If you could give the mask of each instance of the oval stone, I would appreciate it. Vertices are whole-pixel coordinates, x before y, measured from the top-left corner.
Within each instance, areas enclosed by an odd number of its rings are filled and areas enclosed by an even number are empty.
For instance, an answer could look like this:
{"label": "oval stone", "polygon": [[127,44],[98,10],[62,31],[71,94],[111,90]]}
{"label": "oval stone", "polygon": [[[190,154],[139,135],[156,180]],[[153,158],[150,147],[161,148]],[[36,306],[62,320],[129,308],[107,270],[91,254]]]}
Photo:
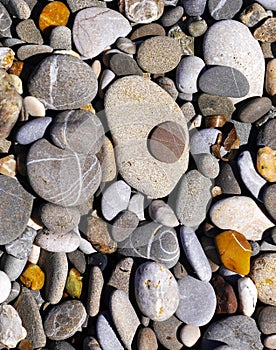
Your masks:
{"label": "oval stone", "polygon": [[68,55],[51,55],[43,60],[36,68],[32,75],[30,77],[28,83],[28,89],[30,94],[38,98],[47,108],[56,110],[75,109],[79,108],[89,103],[93,100],[97,93],[98,86],[97,79],[91,67],[78,58]]}
{"label": "oval stone", "polygon": [[141,265],[137,270],[135,276],[135,297],[141,312],[152,320],[157,321],[163,321],[169,319],[177,309],[179,301],[179,293],[177,283],[171,272],[163,265],[153,262],[148,262]]}
{"label": "oval stone", "polygon": [[[138,76],[131,76],[122,78],[113,83],[105,95],[105,110],[109,128],[116,146],[115,151],[117,156],[116,160],[119,172],[127,183],[139,191],[153,198],[160,198],[169,194],[187,168],[188,164],[188,142],[189,138],[188,134],[186,121],[179,107],[168,93],[156,84],[149,80]],[[159,161],[151,155],[148,149],[148,136],[153,128],[162,123],[170,121],[179,124],[183,128],[185,136],[185,148],[181,156],[177,162],[168,164]]]}
{"label": "oval stone", "polygon": [[67,339],[74,335],[82,326],[86,318],[86,313],[85,309],[83,305],[80,301],[76,300],[68,300],[54,307],[47,315],[44,323],[44,327],[45,333],[48,338],[52,340],[62,340]]}
{"label": "oval stone", "polygon": [[150,23],[157,20],[163,14],[165,2],[164,0],[125,0],[121,2],[126,16],[130,21],[137,23]]}
{"label": "oval stone", "polygon": [[37,194],[47,201],[56,204],[64,206],[76,206],[81,204],[93,196],[101,181],[101,170],[98,159],[94,154],[82,155],[67,149],[63,150],[52,145],[46,139],[42,139],[34,143],[27,156],[27,173],[32,187]]}
{"label": "oval stone", "polygon": [[179,64],[176,71],[176,85],[179,91],[189,94],[192,94],[197,92],[198,91],[197,80],[200,73],[203,69],[205,65],[204,61],[199,57],[195,56],[187,56],[182,59]]}

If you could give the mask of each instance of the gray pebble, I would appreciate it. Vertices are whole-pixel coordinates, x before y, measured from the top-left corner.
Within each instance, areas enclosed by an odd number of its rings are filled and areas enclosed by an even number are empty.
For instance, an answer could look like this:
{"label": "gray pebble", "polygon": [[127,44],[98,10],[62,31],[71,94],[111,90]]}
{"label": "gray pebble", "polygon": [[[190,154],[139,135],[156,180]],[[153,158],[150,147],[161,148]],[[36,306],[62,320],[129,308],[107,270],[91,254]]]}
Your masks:
{"label": "gray pebble", "polygon": [[52,117],[45,117],[41,118],[37,118],[27,122],[19,129],[16,135],[16,141],[21,144],[23,145],[27,145],[32,143],[43,137],[47,128],[52,121]]}
{"label": "gray pebble", "polygon": [[140,322],[134,309],[127,295],[121,290],[115,290],[110,299],[110,311],[117,331],[123,344],[128,350],[132,350],[132,342],[136,332],[140,324]]}
{"label": "gray pebble", "polygon": [[255,256],[259,254],[260,250],[260,246],[258,242],[249,240],[249,242],[251,246],[252,252],[251,251],[251,256]]}
{"label": "gray pebble", "polygon": [[190,227],[194,227],[198,225],[205,219],[206,215],[211,199],[211,192],[212,184],[211,180],[205,177],[200,173],[196,170],[191,170],[184,175],[180,183],[177,195],[175,206],[175,213],[182,225]]}
{"label": "gray pebble", "polygon": [[48,252],[42,249],[41,252],[38,264],[41,267],[45,274],[45,285],[44,289],[45,291],[45,298],[49,303],[54,304],[59,303],[62,297],[66,282],[67,278],[68,270],[68,263],[66,253],[56,253]]}
{"label": "gray pebble", "polygon": [[72,230],[68,232],[64,233],[58,233],[54,231],[49,230],[45,228],[39,231],[36,237],[35,243],[39,246],[45,250],[52,252],[63,252],[67,253],[71,252],[75,250],[79,247],[80,241],[80,237],[76,231]]}
{"label": "gray pebble", "polygon": [[249,102],[239,110],[239,120],[245,123],[253,123],[269,112],[272,106],[272,104],[271,100],[267,97],[257,97]]}
{"label": "gray pebble", "polygon": [[196,130],[191,136],[190,145],[190,151],[192,155],[203,153],[210,153],[211,151],[211,146],[215,144],[219,134],[221,134],[221,132],[217,129],[211,128],[207,128],[209,129],[202,129],[199,131]]}
{"label": "gray pebble", "polygon": [[192,94],[197,92],[198,91],[197,80],[200,73],[203,69],[205,65],[204,61],[200,58],[196,56],[189,56],[182,59],[177,67],[176,74],[176,85],[179,91],[183,92],[186,94]]}
{"label": "gray pebble", "polygon": [[199,96],[198,101],[199,109],[203,116],[224,115],[227,119],[227,120],[231,119],[231,117],[235,109],[234,105],[230,98],[223,96],[204,94],[204,93]]}
{"label": "gray pebble", "polygon": [[6,7],[7,11],[13,16],[20,19],[28,19],[30,16],[31,12],[30,8],[27,3],[23,0],[1,0],[2,4]]}
{"label": "gray pebble", "polygon": [[23,259],[28,258],[30,254],[32,249],[33,242],[37,233],[34,229],[27,227],[24,231],[18,238],[11,242],[5,245],[5,249],[7,253],[19,259]]}
{"label": "gray pebble", "polygon": [[276,252],[276,246],[275,244],[271,244],[265,241],[264,240],[261,244],[260,249],[262,252]]}
{"label": "gray pebble", "polygon": [[117,76],[138,75],[143,75],[143,72],[139,67],[137,63],[133,58],[126,54],[122,53],[123,54],[119,53],[112,55],[109,62],[110,68]]}
{"label": "gray pebble", "polygon": [[67,254],[68,259],[73,266],[82,274],[85,272],[86,268],[86,262],[85,255],[82,251],[78,250],[76,250]]}
{"label": "gray pebble", "polygon": [[258,316],[257,322],[258,326],[262,333],[268,335],[276,333],[276,307],[274,306],[264,306],[266,307],[262,308]]}
{"label": "gray pebble", "polygon": [[96,95],[98,87],[97,79],[92,69],[89,65],[85,63],[78,58],[67,55],[51,55],[40,62],[33,73],[30,77],[28,83],[28,89],[30,94],[38,98],[48,108],[56,110],[62,110],[74,108],[79,108],[93,100]]}
{"label": "gray pebble", "polygon": [[134,42],[128,38],[122,37],[121,37],[117,39],[116,44],[117,48],[125,53],[130,54],[135,54],[136,52],[136,46]]}
{"label": "gray pebble", "polygon": [[111,227],[111,236],[116,242],[120,242],[126,239],[137,227],[139,223],[139,219],[136,214],[130,211],[126,210],[118,215]]}
{"label": "gray pebble", "polygon": [[72,40],[71,38],[72,34],[70,28],[69,28],[65,26],[57,26],[52,29],[49,40],[49,45],[55,50],[71,50],[72,48]]}
{"label": "gray pebble", "polygon": [[194,17],[196,18],[192,18],[188,25],[188,30],[190,35],[194,37],[198,37],[204,35],[208,28],[206,21],[200,17]]}
{"label": "gray pebble", "polygon": [[42,45],[43,43],[43,39],[41,34],[39,30],[36,26],[34,21],[31,19],[27,19],[18,23],[16,27],[16,32],[19,38],[27,43],[34,44]]}
{"label": "gray pebble", "polygon": [[264,349],[260,340],[260,332],[257,327],[254,319],[246,316],[240,315],[236,315],[234,316],[229,316],[226,318],[215,322],[210,325],[205,332],[203,336],[203,340],[208,340],[219,341],[224,343],[236,349],[251,350],[257,350]]}
{"label": "gray pebble", "polygon": [[27,262],[27,258],[21,259],[15,257],[9,254],[4,253],[2,257],[1,258],[1,268],[8,276],[11,281],[15,281],[21,274]]}
{"label": "gray pebble", "polygon": [[103,349],[104,350],[124,350],[124,348],[118,338],[113,328],[115,326],[113,326],[110,314],[107,312],[103,312],[98,316],[96,326],[97,334],[100,344]]}
{"label": "gray pebble", "polygon": [[179,342],[178,337],[178,330],[183,323],[177,318],[174,315],[167,320],[160,322],[157,321],[153,322],[153,328],[155,333],[158,340],[166,349],[173,350],[179,350],[183,348],[183,344]]}
{"label": "gray pebble", "polygon": [[106,3],[105,1],[91,0],[67,0],[67,3],[70,9],[73,13],[78,11],[84,8],[91,7],[106,7]]}
{"label": "gray pebble", "polygon": [[[11,35],[10,29],[12,22],[11,18],[10,16],[4,5],[1,2],[0,4],[0,15],[1,19],[0,26],[0,37],[9,37],[10,39]],[[8,45],[7,47],[9,47]]]}
{"label": "gray pebble", "polygon": [[211,15],[215,20],[230,19],[234,17],[235,15],[240,9],[244,1],[240,0],[233,0],[229,2],[230,1],[216,0],[208,0],[208,5],[209,11]]}
{"label": "gray pebble", "polygon": [[273,149],[276,149],[276,140],[275,136],[276,132],[276,117],[275,119],[269,120],[261,129],[259,133],[257,142],[259,146],[268,146]]}
{"label": "gray pebble", "polygon": [[197,167],[200,173],[206,177],[213,179],[217,177],[219,175],[220,169],[219,163],[218,159],[213,156],[212,154],[208,153],[201,153],[203,154],[198,154],[193,156],[196,162]]}
{"label": "gray pebble", "polygon": [[181,110],[183,114],[187,121],[191,121],[196,115],[195,109],[192,103],[191,102],[187,102],[185,103],[181,106]]}
{"label": "gray pebble", "polygon": [[236,132],[240,139],[240,146],[245,145],[248,143],[249,139],[251,133],[252,125],[251,123],[245,123],[234,120],[231,120],[231,123],[235,125],[234,126],[236,130]]}
{"label": "gray pebble", "polygon": [[32,56],[48,54],[52,53],[53,50],[51,46],[45,45],[27,44],[28,45],[23,45],[18,48],[17,52],[17,56],[19,60],[23,61],[28,59],[32,57]]}
{"label": "gray pebble", "polygon": [[191,228],[182,226],[180,229],[180,237],[182,244],[183,249],[188,260],[199,279],[206,282],[210,281],[212,275],[212,271],[209,262],[201,245],[196,235],[194,230]]}
{"label": "gray pebble", "polygon": [[207,0],[183,0],[183,4],[186,15],[187,14],[190,16],[200,16],[203,14],[206,4]]}
{"label": "gray pebble", "polygon": [[7,299],[6,298],[6,303],[8,304],[15,300],[15,298],[16,300],[19,294],[20,294],[21,288],[20,284],[18,282],[14,281],[15,282],[12,282],[11,290],[9,295]]}
{"label": "gray pebble", "polygon": [[54,341],[56,342],[51,342],[49,345],[49,350],[75,350],[75,348],[67,342],[63,341]]}
{"label": "gray pebble", "polygon": [[273,219],[276,220],[276,204],[275,206],[276,200],[276,184],[270,184],[265,190],[263,196],[263,201],[266,209]]}
{"label": "gray pebble", "polygon": [[89,282],[88,286],[87,307],[87,311],[88,315],[92,317],[96,316],[99,312],[100,308],[100,303],[104,282],[103,275],[101,269],[97,266],[93,266],[90,271]]}
{"label": "gray pebble", "polygon": [[110,278],[107,283],[108,290],[112,290],[116,289],[124,291],[127,296],[129,295],[130,282],[130,278],[132,271],[133,264],[134,262],[132,258],[128,257],[121,260],[116,264],[115,268],[112,273]]}
{"label": "gray pebble", "polygon": [[148,211],[149,209],[149,214],[152,220],[165,226],[171,227],[175,227],[179,225],[178,219],[177,218],[173,210],[168,204],[161,200],[153,200],[149,206]]}
{"label": "gray pebble", "polygon": [[178,281],[178,284],[180,296],[180,300],[179,305],[175,313],[178,318],[187,324],[195,326],[201,326],[205,325],[210,322],[215,312],[217,302],[215,293],[213,288],[210,283],[204,282],[196,279],[190,276],[186,276]]}
{"label": "gray pebble", "polygon": [[184,13],[184,10],[182,6],[178,6],[168,9],[165,11],[160,19],[161,23],[164,27],[168,27],[172,26],[178,22],[180,20]]}
{"label": "gray pebble", "polygon": [[141,221],[144,220],[145,220],[144,212],[145,204],[145,196],[141,193],[137,193],[131,196],[128,206],[127,210],[134,212]]}
{"label": "gray pebble", "polygon": [[272,0],[259,0],[258,2],[268,10],[272,10],[276,11],[276,5],[274,1]]}

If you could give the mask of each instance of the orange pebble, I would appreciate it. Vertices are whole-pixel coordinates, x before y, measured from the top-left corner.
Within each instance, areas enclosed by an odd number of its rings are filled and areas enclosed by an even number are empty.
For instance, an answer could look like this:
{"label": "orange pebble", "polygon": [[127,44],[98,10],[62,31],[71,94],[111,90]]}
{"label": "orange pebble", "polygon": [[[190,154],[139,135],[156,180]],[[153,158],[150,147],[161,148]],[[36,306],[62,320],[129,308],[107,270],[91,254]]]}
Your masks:
{"label": "orange pebble", "polygon": [[263,148],[259,149],[257,157],[257,167],[258,171],[267,181],[271,182],[275,182],[276,180],[276,151],[267,146],[263,147]]}
{"label": "orange pebble", "polygon": [[23,69],[24,63],[25,62],[19,61],[14,61],[12,65],[9,69],[8,72],[9,74],[13,74],[19,76],[20,76],[21,73]]}
{"label": "orange pebble", "polygon": [[46,5],[43,9],[39,17],[39,27],[41,31],[46,31],[44,30],[50,27],[63,26],[67,24],[69,18],[70,12],[66,5],[63,3],[59,1],[53,1]]}
{"label": "orange pebble", "polygon": [[251,246],[244,235],[238,232],[233,230],[229,230],[222,233],[216,236],[215,239],[216,244],[221,260],[223,264],[226,268],[239,274],[246,275],[250,272],[250,259],[252,250]]}
{"label": "orange pebble", "polygon": [[39,266],[32,263],[28,263],[26,268],[25,269],[22,273],[20,277],[21,282],[28,288],[30,288],[33,290],[41,290],[44,284],[45,278],[44,272],[43,272]]}

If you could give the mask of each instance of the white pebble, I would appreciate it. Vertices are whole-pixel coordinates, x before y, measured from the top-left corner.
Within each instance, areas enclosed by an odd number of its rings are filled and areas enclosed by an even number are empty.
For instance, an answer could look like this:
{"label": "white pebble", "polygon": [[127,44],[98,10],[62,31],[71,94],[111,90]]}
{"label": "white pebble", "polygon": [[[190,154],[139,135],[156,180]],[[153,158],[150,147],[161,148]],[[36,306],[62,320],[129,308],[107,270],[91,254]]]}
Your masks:
{"label": "white pebble", "polygon": [[180,332],[180,338],[183,344],[187,347],[191,347],[196,344],[199,339],[201,335],[200,327],[189,325],[188,324],[183,326]]}
{"label": "white pebble", "polygon": [[[0,272],[0,287],[1,285],[0,292],[0,303],[4,302],[8,297],[11,291],[11,282],[8,276],[5,272],[1,271]],[[1,325],[0,328],[1,330]]]}
{"label": "white pebble", "polygon": [[238,289],[240,304],[240,310],[242,314],[250,317],[254,312],[256,307],[257,300],[258,294],[257,289],[255,285],[252,280],[248,277],[243,277],[238,280]]}
{"label": "white pebble", "polygon": [[46,113],[44,105],[35,97],[33,96],[26,96],[23,100],[24,109],[25,115],[26,116],[30,115],[36,117],[44,117]]}
{"label": "white pebble", "polygon": [[38,246],[34,244],[33,244],[31,252],[28,258],[28,261],[34,264],[38,264],[37,263],[39,259],[41,248]]}

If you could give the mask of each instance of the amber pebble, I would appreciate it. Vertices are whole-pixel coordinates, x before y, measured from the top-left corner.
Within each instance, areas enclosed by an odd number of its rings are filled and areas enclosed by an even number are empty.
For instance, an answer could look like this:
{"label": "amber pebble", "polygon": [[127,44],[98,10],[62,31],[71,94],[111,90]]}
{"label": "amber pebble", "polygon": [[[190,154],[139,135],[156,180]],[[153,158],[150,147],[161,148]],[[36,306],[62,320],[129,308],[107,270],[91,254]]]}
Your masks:
{"label": "amber pebble", "polygon": [[205,124],[206,128],[217,128],[223,127],[227,120],[226,116],[220,115],[216,115],[212,116],[209,116],[205,117]]}
{"label": "amber pebble", "polygon": [[169,121],[171,122],[165,122],[160,124],[154,129],[149,137],[148,144],[149,150],[153,157],[157,159],[162,162],[169,163],[175,162],[180,158],[183,153],[187,141],[182,126],[177,123]]}
{"label": "amber pebble", "polygon": [[39,17],[39,27],[41,31],[43,31],[48,28],[51,27],[62,26],[66,26],[67,23],[69,18],[70,12],[66,5],[62,2],[58,1],[54,1],[49,3],[43,8],[43,9]]}
{"label": "amber pebble", "polygon": [[0,159],[0,174],[12,177],[14,177],[16,173],[16,161],[13,155],[9,155]]}
{"label": "amber pebble", "polygon": [[275,182],[276,180],[276,151],[267,146],[264,147],[260,149],[259,150],[257,156],[257,169],[261,176],[262,175],[267,181],[271,182]]}
{"label": "amber pebble", "polygon": [[71,297],[76,298],[80,298],[80,297],[82,290],[82,278],[83,278],[78,270],[74,268],[72,268],[69,272],[66,283],[66,291]]}
{"label": "amber pebble", "polygon": [[269,18],[259,27],[254,31],[254,38],[262,42],[269,42],[271,43],[275,41],[276,39],[276,19],[274,16],[273,18]]}
{"label": "amber pebble", "polygon": [[30,288],[33,290],[41,290],[44,284],[45,278],[44,272],[43,272],[39,266],[32,263],[28,263],[27,266],[22,273],[20,277],[21,282],[28,288]]}
{"label": "amber pebble", "polygon": [[236,231],[231,230],[225,231],[215,237],[216,246],[220,255],[221,260],[224,266],[228,269],[242,275],[246,275],[249,273],[250,269],[251,246],[247,240],[244,235]]}
{"label": "amber pebble", "polygon": [[23,339],[19,344],[18,349],[21,350],[33,350],[33,348],[30,341],[27,339]]}
{"label": "amber pebble", "polygon": [[82,110],[87,110],[94,114],[96,114],[96,112],[94,108],[90,102],[89,104],[85,105],[80,108]]}

